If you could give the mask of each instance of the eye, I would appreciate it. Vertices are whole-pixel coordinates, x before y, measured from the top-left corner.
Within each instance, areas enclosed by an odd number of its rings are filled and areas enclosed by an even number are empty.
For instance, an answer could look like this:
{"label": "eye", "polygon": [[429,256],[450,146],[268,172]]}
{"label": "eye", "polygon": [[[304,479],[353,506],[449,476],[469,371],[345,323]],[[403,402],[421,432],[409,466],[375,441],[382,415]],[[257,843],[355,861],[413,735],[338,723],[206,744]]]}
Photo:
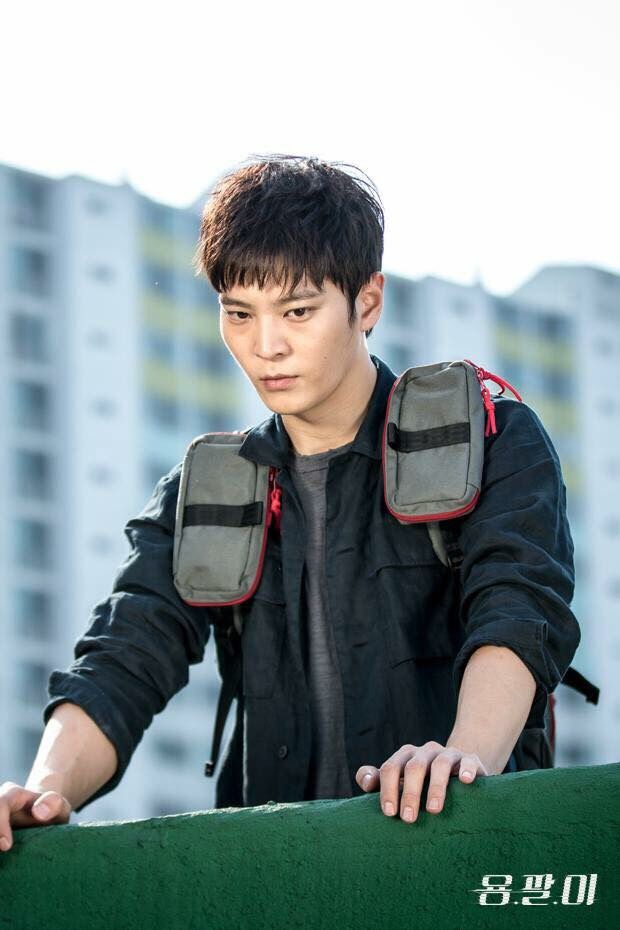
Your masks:
{"label": "eye", "polygon": [[[306,311],[310,312],[312,308],[308,307],[299,307],[297,308],[293,308],[287,312],[286,316],[289,313],[298,313],[300,312],[305,313]],[[304,319],[301,317],[294,317],[297,319]]]}

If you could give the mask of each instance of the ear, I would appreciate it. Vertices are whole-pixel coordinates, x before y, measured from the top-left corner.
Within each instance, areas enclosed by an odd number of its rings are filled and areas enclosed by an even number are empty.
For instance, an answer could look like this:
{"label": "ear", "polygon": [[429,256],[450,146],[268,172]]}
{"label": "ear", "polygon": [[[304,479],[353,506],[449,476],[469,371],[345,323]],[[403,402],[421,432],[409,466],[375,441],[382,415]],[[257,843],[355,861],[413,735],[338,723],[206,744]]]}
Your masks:
{"label": "ear", "polygon": [[356,303],[356,313],[359,327],[362,331],[366,331],[374,327],[380,318],[383,307],[383,299],[385,276],[382,272],[378,271],[372,274],[370,280],[360,288]]}

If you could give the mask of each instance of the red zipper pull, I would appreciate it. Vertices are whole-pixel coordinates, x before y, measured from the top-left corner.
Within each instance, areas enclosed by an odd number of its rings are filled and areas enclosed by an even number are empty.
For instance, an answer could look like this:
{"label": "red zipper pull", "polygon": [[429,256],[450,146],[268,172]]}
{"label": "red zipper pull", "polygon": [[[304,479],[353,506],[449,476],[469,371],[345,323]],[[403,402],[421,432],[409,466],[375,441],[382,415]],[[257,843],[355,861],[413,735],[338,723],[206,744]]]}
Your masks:
{"label": "red zipper pull", "polygon": [[269,508],[267,518],[267,526],[269,526],[273,519],[277,530],[280,531],[281,519],[281,488],[276,485],[275,476],[275,471],[271,471],[269,481],[270,486],[269,501]]}
{"label": "red zipper pull", "polygon": [[496,396],[501,396],[504,392],[507,386],[520,403],[523,400],[519,394],[509,382],[477,365],[467,358],[465,361],[475,369],[477,377],[479,381],[483,402],[487,415],[485,431],[485,437],[497,433],[494,404],[490,390],[484,383],[485,380],[492,380],[502,388]]}
{"label": "red zipper pull", "polygon": [[491,380],[498,384],[502,389],[497,396],[501,396],[503,394],[506,387],[510,390],[519,402],[522,402],[522,398],[520,395],[512,385],[504,379],[499,376],[487,371],[483,369],[483,377],[487,380]]}

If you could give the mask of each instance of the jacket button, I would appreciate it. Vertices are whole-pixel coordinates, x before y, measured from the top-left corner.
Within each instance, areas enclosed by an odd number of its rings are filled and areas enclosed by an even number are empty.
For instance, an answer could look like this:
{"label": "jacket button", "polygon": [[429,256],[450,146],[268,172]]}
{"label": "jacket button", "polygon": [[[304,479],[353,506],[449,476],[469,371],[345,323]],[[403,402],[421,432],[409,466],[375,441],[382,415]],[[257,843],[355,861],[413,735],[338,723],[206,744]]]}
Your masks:
{"label": "jacket button", "polygon": [[287,756],[288,752],[288,747],[285,745],[281,745],[278,750],[278,758],[283,759]]}

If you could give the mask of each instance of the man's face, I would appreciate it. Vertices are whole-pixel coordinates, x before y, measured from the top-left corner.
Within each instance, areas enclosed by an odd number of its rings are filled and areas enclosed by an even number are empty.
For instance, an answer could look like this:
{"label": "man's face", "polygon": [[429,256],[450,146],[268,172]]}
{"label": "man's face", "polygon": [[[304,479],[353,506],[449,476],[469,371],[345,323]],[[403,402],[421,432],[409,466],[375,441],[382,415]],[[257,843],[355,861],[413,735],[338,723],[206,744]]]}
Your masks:
{"label": "man's face", "polygon": [[[336,390],[349,372],[362,358],[362,351],[366,353],[364,332],[358,318],[352,328],[348,322],[347,300],[342,292],[328,279],[324,279],[322,293],[312,284],[303,278],[294,292],[296,299],[286,299],[281,285],[268,285],[263,291],[255,286],[234,288],[220,294],[220,330],[224,343],[251,381],[264,404],[272,411],[295,416],[319,408]],[[291,380],[280,385],[263,379],[278,374],[293,376]]]}

